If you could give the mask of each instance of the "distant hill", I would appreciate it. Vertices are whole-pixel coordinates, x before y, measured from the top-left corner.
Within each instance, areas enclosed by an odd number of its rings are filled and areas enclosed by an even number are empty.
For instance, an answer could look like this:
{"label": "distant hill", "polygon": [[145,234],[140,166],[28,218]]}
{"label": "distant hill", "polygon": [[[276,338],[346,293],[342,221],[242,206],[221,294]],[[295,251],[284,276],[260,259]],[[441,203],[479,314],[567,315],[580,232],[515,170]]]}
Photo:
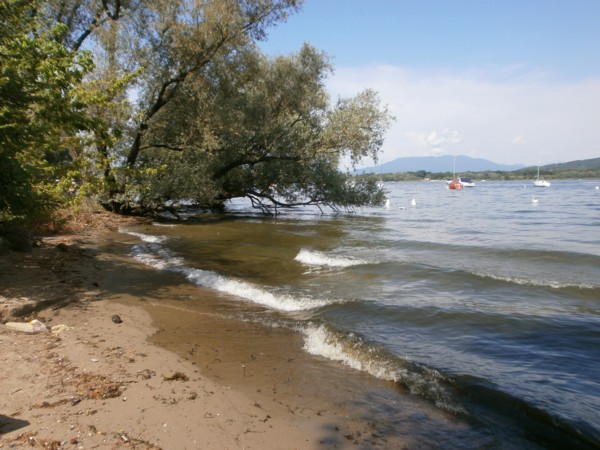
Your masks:
{"label": "distant hill", "polygon": [[[443,156],[421,157],[402,157],[386,163],[376,166],[357,170],[355,174],[380,173],[387,173],[410,172],[424,171],[433,173],[452,172],[454,167],[454,156],[450,155]],[[510,171],[517,170],[527,167],[521,164],[508,165],[498,164],[485,159],[462,156],[457,155],[455,163],[456,171],[461,173],[468,172],[497,171]]]}
{"label": "distant hill", "polygon": [[578,160],[569,162],[553,164],[541,166],[541,169],[548,171],[576,170],[581,170],[600,169],[600,158],[592,158],[594,159]]}

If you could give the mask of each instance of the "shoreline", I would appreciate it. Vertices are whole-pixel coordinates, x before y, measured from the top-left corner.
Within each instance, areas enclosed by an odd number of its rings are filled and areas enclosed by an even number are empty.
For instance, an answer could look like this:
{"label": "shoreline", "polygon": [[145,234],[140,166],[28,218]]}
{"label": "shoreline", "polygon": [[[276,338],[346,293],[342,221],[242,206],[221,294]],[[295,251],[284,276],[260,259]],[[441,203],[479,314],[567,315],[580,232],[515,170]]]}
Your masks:
{"label": "shoreline", "polygon": [[[46,448],[138,448],[151,449],[224,448],[265,449],[286,448],[307,449],[405,446],[411,439],[395,436],[381,436],[375,425],[344,403],[354,394],[351,381],[346,379],[351,370],[330,362],[317,361],[302,350],[300,335],[289,330],[274,330],[260,324],[237,320],[219,312],[221,299],[216,294],[190,286],[176,274],[160,273],[135,263],[122,251],[128,238],[116,232],[120,218],[108,218],[118,221],[86,235],[50,238],[30,253],[0,255],[0,323],[38,319],[50,327],[66,325],[66,329],[58,333],[25,334],[0,325],[0,376],[3,380],[0,392],[0,449],[23,445],[37,445]],[[203,309],[191,311],[180,299],[194,296],[203,298]],[[331,373],[333,379],[314,391],[324,373]],[[362,381],[367,375],[352,372],[352,378]],[[111,320],[116,313],[123,323]]]}

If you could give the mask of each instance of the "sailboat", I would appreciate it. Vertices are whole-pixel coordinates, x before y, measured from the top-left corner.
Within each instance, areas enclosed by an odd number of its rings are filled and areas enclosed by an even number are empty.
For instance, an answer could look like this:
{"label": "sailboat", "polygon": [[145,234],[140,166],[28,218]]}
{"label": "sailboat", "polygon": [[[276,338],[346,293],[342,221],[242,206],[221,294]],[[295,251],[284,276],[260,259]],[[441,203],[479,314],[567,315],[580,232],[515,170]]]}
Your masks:
{"label": "sailboat", "polygon": [[463,189],[463,185],[460,179],[456,179],[450,180],[452,181],[447,182],[447,185],[448,189],[454,189],[456,190]]}
{"label": "sailboat", "polygon": [[535,181],[534,179],[533,186],[536,187],[550,187],[551,183],[545,180],[541,179],[540,178],[540,166],[538,165],[537,173],[537,177]]}
{"label": "sailboat", "polygon": [[451,181],[447,182],[447,188],[450,189],[454,189],[456,190],[463,189],[463,184],[460,179],[456,177],[455,164],[455,156],[454,154],[453,165],[453,178]]}
{"label": "sailboat", "polygon": [[464,187],[475,187],[476,185],[474,181],[473,182],[471,178],[461,177],[459,179],[461,183],[462,183]]}

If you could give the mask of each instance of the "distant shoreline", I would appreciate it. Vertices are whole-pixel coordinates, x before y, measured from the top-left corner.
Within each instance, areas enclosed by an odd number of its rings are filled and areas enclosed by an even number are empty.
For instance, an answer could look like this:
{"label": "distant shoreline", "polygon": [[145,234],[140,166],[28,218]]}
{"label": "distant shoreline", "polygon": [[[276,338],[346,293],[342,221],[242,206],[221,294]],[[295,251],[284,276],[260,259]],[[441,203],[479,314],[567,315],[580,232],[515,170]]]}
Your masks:
{"label": "distant shoreline", "polygon": [[[466,173],[504,173],[519,174],[524,177],[536,177],[538,165],[510,164],[499,164],[492,161],[480,158],[474,158],[462,155],[445,155],[443,156],[417,157],[401,157],[391,161],[373,166],[355,170],[355,175],[376,174],[391,174],[404,173],[427,174],[441,174]],[[593,172],[600,175],[600,157],[591,159],[539,165],[540,173],[544,175],[562,173],[565,178],[583,178],[575,173],[586,173]]]}
{"label": "distant shoreline", "polygon": [[[449,172],[445,173],[427,173],[424,177],[415,172],[400,172],[396,173],[375,173],[355,175],[358,178],[368,178],[375,179],[386,182],[419,181],[444,181],[453,179],[454,174]],[[500,181],[532,181],[537,177],[537,173],[522,175],[511,172],[487,172],[461,172],[456,174],[456,176],[472,178],[473,180]],[[540,177],[549,180],[573,181],[582,180],[590,181],[593,180],[600,180],[600,169],[584,174],[569,176],[562,173],[546,173],[540,172]]]}

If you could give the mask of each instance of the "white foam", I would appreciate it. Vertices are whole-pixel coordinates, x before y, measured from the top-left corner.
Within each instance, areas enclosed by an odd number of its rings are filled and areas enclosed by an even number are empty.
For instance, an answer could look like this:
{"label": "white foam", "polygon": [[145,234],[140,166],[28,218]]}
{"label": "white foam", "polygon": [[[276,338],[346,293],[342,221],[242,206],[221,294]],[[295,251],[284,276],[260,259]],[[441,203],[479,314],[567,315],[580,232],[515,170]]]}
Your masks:
{"label": "white foam", "polygon": [[346,339],[337,337],[334,333],[329,332],[324,325],[317,326],[309,325],[303,329],[305,341],[304,348],[308,353],[342,363],[356,370],[365,372],[379,379],[401,383],[407,387],[411,393],[423,396],[433,401],[438,407],[455,413],[464,411],[461,405],[452,400],[452,395],[442,384],[446,382],[444,376],[434,369],[417,366],[410,370],[408,363],[404,366],[399,363],[394,363],[391,358],[381,354],[376,349],[365,344],[360,341],[353,342],[352,336]]}
{"label": "white foam", "polygon": [[301,249],[297,256],[296,255],[295,260],[304,264],[314,266],[323,266],[343,268],[367,263],[365,261],[349,257],[333,256],[329,256],[323,253],[305,249]]}
{"label": "white foam", "polygon": [[163,270],[176,271],[183,263],[182,259],[177,257],[166,249],[155,245],[154,248],[150,248],[147,244],[139,244],[134,246],[133,246],[130,254],[135,259],[147,265],[159,270]]}
{"label": "white foam", "polygon": [[133,236],[135,236],[142,240],[142,241],[150,243],[161,243],[165,242],[168,238],[165,236],[150,235],[142,233],[135,232],[123,229],[119,229],[119,232],[129,234]]}
{"label": "white foam", "polygon": [[185,274],[188,279],[197,285],[210,288],[215,290],[239,297],[270,308],[288,312],[308,310],[324,306],[332,303],[332,301],[315,299],[304,297],[298,297],[282,294],[274,294],[262,288],[258,287],[246,282],[225,277],[214,272],[198,269],[184,268],[180,271]]}
{"label": "white foam", "polygon": [[310,354],[324,357],[331,360],[340,362],[354,369],[368,373],[380,379],[391,381],[399,381],[397,376],[383,364],[372,360],[364,359],[360,348],[349,343],[344,343],[328,331],[324,325],[319,326],[309,326],[304,329],[305,343],[303,348]]}
{"label": "white foam", "polygon": [[153,242],[136,245],[132,247],[131,256],[137,260],[156,269],[180,273],[193,283],[197,285],[239,297],[270,308],[286,312],[310,310],[340,301],[338,300],[329,300],[306,297],[300,297],[284,294],[276,294],[247,282],[235,280],[219,274],[213,271],[199,269],[185,266],[183,259],[178,257],[167,249]]}
{"label": "white foam", "polygon": [[502,281],[520,285],[526,285],[540,287],[548,287],[554,289],[564,289],[568,288],[587,289],[595,289],[599,287],[590,284],[584,283],[579,284],[575,283],[563,283],[555,281],[539,280],[530,279],[508,276],[504,276],[481,272],[474,272],[475,275],[485,278],[489,278],[498,281]]}

